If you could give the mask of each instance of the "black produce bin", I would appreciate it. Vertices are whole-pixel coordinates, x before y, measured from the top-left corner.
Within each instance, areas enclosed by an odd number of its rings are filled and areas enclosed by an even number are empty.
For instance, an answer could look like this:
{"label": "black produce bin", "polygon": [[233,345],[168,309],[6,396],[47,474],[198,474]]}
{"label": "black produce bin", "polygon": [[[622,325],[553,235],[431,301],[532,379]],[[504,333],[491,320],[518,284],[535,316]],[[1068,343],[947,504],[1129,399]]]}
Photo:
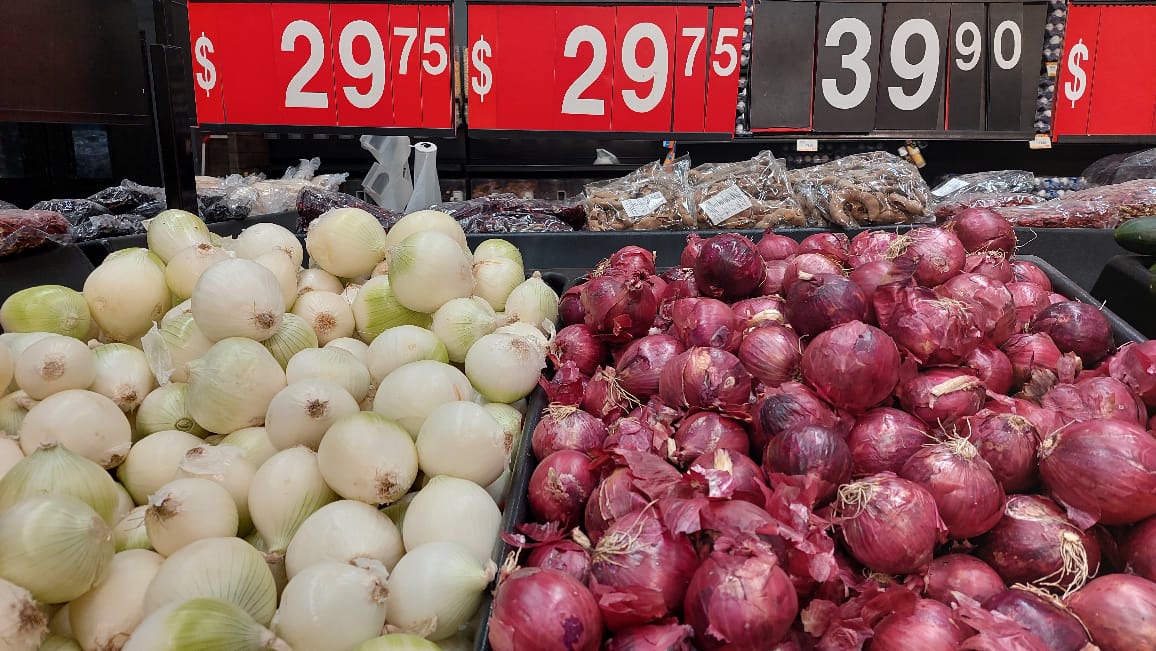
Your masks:
{"label": "black produce bin", "polygon": [[[292,211],[247,218],[242,220],[223,221],[206,224],[211,232],[223,237],[234,237],[247,227],[260,223],[273,223],[283,226],[292,232],[296,230],[297,213]],[[147,239],[145,234],[131,235],[98,239],[80,243],[80,247],[89,258],[94,265],[99,265],[110,252],[133,247],[147,247]]]}
{"label": "black produce bin", "polygon": [[1103,269],[1091,290],[1094,297],[1149,338],[1156,337],[1156,294],[1152,290],[1153,274],[1149,270],[1156,261],[1156,257],[1133,254],[1112,257]]}
{"label": "black produce bin", "polygon": [[51,245],[41,249],[12,257],[0,259],[0,303],[16,292],[37,285],[55,284],[81,291],[88,276],[94,270],[94,265],[82,250],[76,245],[61,246]]}

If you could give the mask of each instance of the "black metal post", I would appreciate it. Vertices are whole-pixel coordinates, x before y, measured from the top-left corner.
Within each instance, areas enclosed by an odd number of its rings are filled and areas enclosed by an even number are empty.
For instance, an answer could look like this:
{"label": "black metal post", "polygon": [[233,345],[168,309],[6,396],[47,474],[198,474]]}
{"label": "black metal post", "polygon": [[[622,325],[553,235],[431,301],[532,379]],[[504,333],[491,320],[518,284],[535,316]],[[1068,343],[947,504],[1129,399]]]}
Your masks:
{"label": "black metal post", "polygon": [[197,212],[197,201],[195,184],[194,141],[194,129],[197,124],[193,86],[187,1],[183,0],[153,0],[156,34],[156,42],[149,45],[149,57],[155,118],[163,176],[169,206]]}

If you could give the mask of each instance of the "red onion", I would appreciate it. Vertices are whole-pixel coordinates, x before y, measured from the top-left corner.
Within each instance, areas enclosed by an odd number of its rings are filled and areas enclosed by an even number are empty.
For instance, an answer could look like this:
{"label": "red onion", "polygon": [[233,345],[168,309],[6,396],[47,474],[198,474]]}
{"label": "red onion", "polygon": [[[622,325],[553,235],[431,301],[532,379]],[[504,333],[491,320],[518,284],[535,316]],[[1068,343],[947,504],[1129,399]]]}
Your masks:
{"label": "red onion", "polygon": [[684,608],[685,619],[694,629],[698,647],[703,650],[724,649],[731,651],[764,651],[785,638],[798,612],[798,599],[792,582],[780,566],[775,554],[763,545],[748,544],[729,551],[717,551],[711,554],[695,572],[686,593]]}
{"label": "red onion", "polygon": [[1061,294],[1054,292],[1050,292],[1048,295],[1048,304],[1053,305],[1059,303],[1066,302],[1070,300],[1069,298]]}
{"label": "red onion", "polygon": [[619,355],[616,366],[616,374],[623,390],[643,401],[658,393],[659,379],[662,369],[687,349],[676,337],[664,334],[655,334],[636,339],[626,346]]}
{"label": "red onion", "polygon": [[1021,330],[1025,329],[1035,315],[1050,304],[1048,291],[1032,283],[1012,282],[1005,284],[1006,288],[1012,296],[1015,307],[1017,323]]}
{"label": "red onion", "polygon": [[694,547],[684,534],[671,534],[660,518],[657,509],[648,507],[625,516],[612,523],[595,546],[591,568],[591,588],[596,597],[607,626],[611,631],[647,623],[663,617],[681,606],[688,584],[699,564]]}
{"label": "red onion", "polygon": [[990,565],[971,555],[955,553],[941,556],[931,561],[924,575],[925,596],[950,606],[957,602],[952,592],[958,592],[981,603],[996,595],[1003,593],[1006,589],[1002,578]]}
{"label": "red onion", "polygon": [[747,537],[758,537],[757,530],[775,522],[771,515],[767,513],[765,509],[750,502],[738,500],[711,501],[700,513],[702,530],[716,532],[721,536],[736,540]]}
{"label": "red onion", "polygon": [[695,347],[683,352],[665,367],[660,376],[659,393],[665,404],[678,408],[717,408],[725,410],[740,408],[749,401],[751,390],[751,378],[736,356],[720,349],[705,347]]}
{"label": "red onion", "polygon": [[763,258],[768,261],[781,260],[785,260],[798,253],[799,244],[792,238],[776,234],[768,228],[760,238],[756,246],[758,251]]}
{"label": "red onion", "polygon": [[640,417],[628,415],[617,420],[608,427],[608,434],[605,441],[605,448],[610,450],[621,449],[662,454],[667,454],[667,442],[674,432],[665,428],[660,428]]}
{"label": "red onion", "polygon": [[1040,473],[1045,485],[1052,495],[1072,512],[1083,514],[1088,520],[1076,523],[1088,526],[1096,522],[1110,525],[1134,523],[1156,514],[1156,440],[1141,427],[1118,420],[1097,420],[1078,423],[1056,431],[1040,444]]}
{"label": "red onion", "polygon": [[1017,331],[1017,324],[1014,299],[1004,285],[983,275],[963,273],[949,280],[937,289],[936,294],[959,301],[966,305],[975,324],[989,341],[997,346],[1001,344]]}
{"label": "red onion", "polygon": [[651,501],[635,484],[637,480],[628,468],[617,468],[604,478],[597,486],[587,504],[584,521],[586,534],[597,544],[609,525],[625,515],[643,508]]}
{"label": "red onion", "polygon": [[1017,334],[1010,337],[1002,346],[1002,350],[1007,356],[1012,365],[1013,371],[1013,383],[1018,386],[1025,384],[1030,381],[1034,371],[1049,371],[1057,373],[1062,354],[1049,335],[1041,333],[1033,334]]}
{"label": "red onion", "polygon": [[989,466],[992,474],[1007,493],[1028,492],[1036,487],[1039,479],[1036,457],[1040,437],[1035,427],[1025,418],[1012,414],[1000,414],[985,410],[958,423],[957,428],[960,434],[966,435]]}
{"label": "red onion", "polygon": [[784,314],[784,303],[781,298],[774,296],[763,296],[735,302],[731,307],[735,315],[736,325],[740,332],[745,332],[749,329],[766,325],[786,325],[786,318]]}
{"label": "red onion", "polygon": [[848,442],[851,453],[853,475],[859,477],[884,472],[898,473],[908,458],[928,442],[930,436],[924,423],[907,413],[886,406],[868,411],[859,417],[850,431]]}
{"label": "red onion", "polygon": [[647,275],[652,275],[656,273],[654,252],[634,245],[628,245],[621,248],[610,256],[607,262],[610,267],[623,270],[629,273],[641,273]]}
{"label": "red onion", "polygon": [[657,624],[650,624],[623,629],[606,641],[602,651],[692,651],[691,642],[694,632],[692,627],[678,623],[674,618]]}
{"label": "red onion", "polygon": [[1156,649],[1156,583],[1140,577],[1120,574],[1098,577],[1068,599],[1068,605],[1084,624],[1090,634],[1092,642],[1103,651],[1138,651],[1142,649]]}
{"label": "red onion", "polygon": [[852,321],[866,321],[868,317],[868,302],[866,294],[859,286],[843,275],[831,274],[820,274],[794,283],[787,292],[786,315],[795,331],[802,337],[812,337],[835,326]]}
{"label": "red onion", "polygon": [[862,288],[866,296],[873,302],[873,298],[878,287],[898,282],[906,282],[911,280],[913,267],[909,261],[899,260],[881,260],[868,262],[854,269],[849,275],[850,279]]}
{"label": "red onion", "polygon": [[585,310],[581,303],[581,299],[582,285],[576,285],[563,292],[559,302],[559,316],[562,324],[567,326],[573,324],[584,323],[585,317]]}
{"label": "red onion", "polygon": [[1037,265],[1031,262],[1020,260],[1014,260],[1011,262],[1015,282],[1023,282],[1033,284],[1049,292],[1053,291],[1053,287],[1050,279],[1044,271]]}
{"label": "red onion", "polygon": [[1035,315],[1029,326],[1031,331],[1048,334],[1061,352],[1072,352],[1080,357],[1085,367],[1091,368],[1107,357],[1113,345],[1113,338],[1110,323],[1099,310],[1092,306],[1076,301],[1069,300],[1046,307]]}
{"label": "red onion", "polygon": [[959,301],[941,297],[931,290],[920,287],[905,287],[898,282],[878,287],[874,296],[874,306],[881,328],[893,338],[895,343],[905,348],[923,365],[957,364],[980,343],[984,334],[977,326],[968,307]]}
{"label": "red onion", "polygon": [[839,262],[825,255],[814,253],[802,253],[791,259],[784,272],[782,287],[783,292],[789,291],[790,287],[798,280],[821,274],[841,274],[845,271]]}
{"label": "red onion", "polygon": [[1014,282],[1014,275],[1012,271],[1011,263],[1003,253],[997,252],[986,251],[967,255],[965,261],[964,272],[982,275],[1002,284]]}
{"label": "red onion", "polygon": [[1029,421],[1039,435],[1040,440],[1066,424],[1057,412],[1041,407],[1036,403],[1026,399],[1017,397],[996,396],[989,394],[989,401],[985,408],[997,413],[1018,415]]}
{"label": "red onion", "polygon": [[914,228],[897,241],[897,247],[901,249],[898,257],[914,261],[914,278],[920,285],[931,288],[936,287],[962,271],[966,256],[966,252],[958,237],[948,230],[937,228]]}
{"label": "red onion", "polygon": [[1012,588],[984,602],[982,607],[1010,618],[1038,637],[1046,644],[1049,651],[1079,651],[1084,650],[1089,640],[1083,625],[1070,611],[1057,602],[1026,590]]}
{"label": "red onion", "polygon": [[532,514],[541,521],[558,523],[565,530],[577,524],[598,479],[592,468],[591,460],[585,453],[572,450],[560,450],[550,454],[541,460],[531,476],[528,485],[528,503]]}
{"label": "red onion", "polygon": [[899,400],[904,409],[931,426],[948,426],[965,417],[977,413],[983,406],[986,399],[986,388],[978,378],[958,368],[933,368],[901,384],[897,392]]}
{"label": "red onion", "polygon": [[819,394],[834,406],[856,412],[876,406],[890,396],[899,379],[899,354],[894,341],[881,330],[854,320],[819,334],[805,349],[801,366],[804,378]]}
{"label": "red onion", "polygon": [[587,376],[593,375],[601,363],[607,356],[609,351],[605,343],[599,339],[593,329],[583,323],[576,323],[565,327],[558,331],[550,345],[549,357],[556,368],[568,361],[574,362],[580,372]]}
{"label": "red onion", "polygon": [[1010,495],[1005,505],[1003,517],[992,530],[979,539],[976,555],[993,567],[1008,584],[1038,582],[1062,592],[1080,587],[1088,577],[1096,572],[1100,562],[1100,548],[1095,539],[1068,520],[1057,505],[1046,497],[1031,495]]}
{"label": "red onion", "polygon": [[591,378],[587,386],[587,392],[582,401],[581,407],[586,412],[600,419],[607,424],[612,423],[626,414],[636,405],[637,399],[626,391],[622,386],[613,367],[600,367]]}
{"label": "red onion", "polygon": [[543,375],[539,377],[538,384],[544,390],[549,403],[564,406],[579,406],[588,392],[590,378],[580,373],[574,362],[565,362],[548,381]]}
{"label": "red onion", "polygon": [[531,442],[536,458],[542,459],[559,450],[573,450],[585,452],[601,448],[606,437],[606,426],[602,421],[588,413],[572,406],[551,405],[544,410],[542,417],[531,435]]}
{"label": "red onion", "polygon": [[850,243],[847,234],[839,232],[819,232],[806,237],[799,244],[797,254],[812,253],[817,253],[825,255],[843,265],[848,261]]}
{"label": "red onion", "polygon": [[802,345],[798,337],[792,329],[778,325],[766,325],[749,330],[744,335],[737,354],[739,359],[750,374],[758,381],[767,387],[776,387],[797,377],[802,356]]}
{"label": "red onion", "polygon": [[738,234],[726,233],[710,237],[704,242],[700,253],[694,264],[695,276],[699,291],[705,296],[721,299],[730,302],[751,296],[761,285],[765,277],[765,265],[754,244],[750,239]]}
{"label": "red onion", "polygon": [[1127,385],[1111,377],[1088,377],[1075,384],[1059,384],[1051,388],[1041,399],[1041,404],[1044,408],[1056,410],[1066,421],[1082,421],[1100,419],[1115,419],[1142,426],[1146,425],[1147,409],[1143,402]]}
{"label": "red onion", "polygon": [[671,459],[675,464],[683,467],[704,454],[709,454],[719,449],[726,449],[745,455],[749,453],[749,437],[745,426],[739,421],[711,412],[697,412],[686,417],[679,424],[673,437],[677,447],[671,455]]}
{"label": "red onion", "polygon": [[1120,552],[1129,572],[1151,580],[1156,576],[1156,516],[1136,524],[1122,536]]}
{"label": "red onion", "polygon": [[[647,275],[644,279],[645,283],[650,287],[651,291],[660,307],[664,299],[667,286],[667,282],[657,275]],[[658,316],[662,317],[661,308]],[[661,319],[656,318],[656,323]]]}
{"label": "red onion", "polygon": [[641,276],[611,270],[594,278],[582,286],[581,304],[585,312],[585,323],[605,339],[612,342],[623,342],[647,334],[657,314],[658,304],[649,286]]}
{"label": "red onion", "polygon": [[915,572],[926,566],[931,560],[944,525],[937,512],[934,498],[927,490],[915,483],[898,477],[891,473],[879,473],[840,488],[837,502],[839,517],[838,522],[848,549],[854,558],[871,570],[891,574],[905,574]]}
{"label": "red onion", "polygon": [[706,453],[691,463],[691,469],[696,467],[706,470],[725,470],[732,475],[734,491],[732,496],[733,500],[748,502],[755,505],[762,506],[766,501],[766,496],[769,491],[764,474],[759,464],[746,455],[733,454],[726,450],[719,450],[713,453]]}
{"label": "red onion", "polygon": [[966,597],[961,597],[960,602],[955,605],[955,617],[960,623],[974,630],[976,634],[967,639],[958,647],[958,651],[1053,651],[1050,647],[1038,636],[1028,630],[1017,622],[1003,615],[986,610],[976,602]]}
{"label": "red onion", "polygon": [[900,236],[897,232],[881,230],[864,230],[851,239],[849,244],[847,261],[850,268],[857,269],[869,263],[891,260],[891,252],[893,244]]}
{"label": "red onion", "polygon": [[602,638],[602,618],[594,597],[585,586],[569,575],[555,570],[533,567],[517,569],[500,582],[495,593],[488,631],[488,638],[493,651],[554,651],[561,649],[576,651],[598,651]]}
{"label": "red onion", "polygon": [[591,557],[591,551],[589,547],[589,541],[585,540],[586,547],[572,540],[564,539],[531,548],[525,564],[530,567],[540,567],[559,571],[570,575],[584,585],[588,582]]}
{"label": "red onion", "polygon": [[951,436],[942,442],[925,447],[910,457],[903,467],[900,476],[916,483],[928,490],[934,496],[938,512],[948,530],[948,537],[960,540],[971,538],[987,532],[1001,519],[1005,498],[1004,491],[993,475],[988,464],[980,457],[977,449],[966,438]]}
{"label": "red onion", "polygon": [[676,337],[687,347],[712,347],[734,352],[741,340],[741,330],[737,328],[735,314],[727,304],[714,298],[682,298],[673,303],[671,311],[671,334]]}
{"label": "red onion", "polygon": [[869,647],[874,651],[956,651],[961,643],[969,637],[971,633],[955,621],[951,609],[940,602],[930,599],[919,599],[911,611],[902,610],[888,616],[877,625]]}
{"label": "red onion", "polygon": [[966,250],[970,253],[981,251],[998,251],[1010,256],[1014,253],[1017,243],[1016,235],[1012,224],[993,210],[986,208],[967,208],[958,213],[947,227],[955,233]]}
{"label": "red onion", "polygon": [[704,241],[697,233],[691,233],[687,238],[686,243],[680,254],[680,266],[689,268],[693,267],[699,256],[703,247]]}
{"label": "red onion", "polygon": [[806,386],[795,382],[789,382],[765,391],[753,406],[752,417],[754,424],[751,443],[752,452],[761,459],[766,446],[773,436],[791,427],[810,424],[827,427],[835,427],[840,424],[840,419],[833,409]]}
{"label": "red onion", "polygon": [[1006,394],[1013,388],[1013,370],[1011,362],[1003,352],[989,343],[982,342],[962,360],[961,366],[978,377],[991,393]]}
{"label": "red onion", "polygon": [[1109,371],[1111,376],[1123,382],[1135,391],[1149,407],[1156,407],[1156,340],[1150,340],[1145,342],[1124,344],[1109,362]]}
{"label": "red onion", "polygon": [[664,272],[661,277],[666,283],[661,302],[663,306],[678,299],[701,296],[694,278],[693,268],[675,267]]}
{"label": "red onion", "polygon": [[765,278],[763,283],[760,287],[760,293],[765,296],[776,295],[783,292],[784,279],[788,267],[790,263],[785,260],[773,260],[765,262]]}
{"label": "red onion", "polygon": [[816,499],[822,503],[833,497],[838,488],[851,479],[851,453],[846,441],[836,432],[829,428],[811,425],[791,427],[772,438],[764,453],[763,468],[768,475],[775,473],[791,476],[810,476],[818,480],[819,491]]}

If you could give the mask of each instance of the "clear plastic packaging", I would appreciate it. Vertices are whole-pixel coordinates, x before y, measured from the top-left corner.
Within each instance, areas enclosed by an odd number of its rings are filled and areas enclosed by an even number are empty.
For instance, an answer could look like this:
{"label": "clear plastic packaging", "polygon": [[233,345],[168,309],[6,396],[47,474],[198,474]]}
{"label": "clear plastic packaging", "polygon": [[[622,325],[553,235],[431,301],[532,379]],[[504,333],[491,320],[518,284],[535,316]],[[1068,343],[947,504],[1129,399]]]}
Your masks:
{"label": "clear plastic packaging", "polygon": [[997,210],[1000,215],[1017,226],[1037,228],[1114,228],[1120,221],[1118,212],[1114,206],[1107,201],[1085,200],[1070,198],[1065,198],[1032,205],[1006,207]]}
{"label": "clear plastic packaging", "polygon": [[689,170],[688,181],[692,188],[692,200],[698,228],[726,228],[759,229],[786,227],[803,227],[809,225],[804,212],[792,194],[785,164],[769,151],[763,151],[750,160],[728,163],[707,163]]}
{"label": "clear plastic packaging", "polygon": [[690,199],[692,192],[688,182],[689,158],[684,156],[665,166],[659,161],[648,164],[621,178],[587,185],[585,189],[587,224],[590,231],[657,230],[695,229],[698,220],[691,208]]}
{"label": "clear plastic packaging", "polygon": [[62,216],[72,224],[76,224],[90,216],[110,214],[108,210],[102,205],[88,199],[52,199],[39,202],[32,206],[30,210],[56,213]]}
{"label": "clear plastic packaging", "polygon": [[1114,207],[1120,220],[1141,216],[1156,215],[1156,178],[1144,178],[1085,189],[1067,195],[1066,199],[1085,201],[1106,202]]}
{"label": "clear plastic packaging", "polygon": [[1003,170],[959,175],[951,177],[933,188],[931,193],[934,200],[943,201],[967,195],[978,194],[1019,194],[1032,192],[1035,187],[1035,177],[1033,173],[1021,170]]}
{"label": "clear plastic packaging", "polygon": [[73,228],[73,235],[76,241],[87,241],[104,238],[139,234],[145,232],[144,219],[141,215],[130,213],[129,214],[107,215],[96,215],[85,219]]}
{"label": "clear plastic packaging", "polygon": [[[431,206],[431,209],[447,213],[465,226],[466,221],[489,215],[512,213],[517,213],[554,218],[570,226],[569,230],[580,229],[586,223],[586,211],[584,199],[580,197],[559,200],[529,199],[522,198],[512,193],[500,193],[467,200],[446,202]],[[501,232],[480,230],[476,232]]]}
{"label": "clear plastic packaging", "polygon": [[937,220],[944,221],[952,218],[960,212],[966,209],[973,208],[1001,209],[1006,207],[1031,205],[1043,202],[1043,199],[1032,194],[1022,193],[971,193],[954,196],[950,199],[934,203],[934,214]]}
{"label": "clear plastic packaging", "polygon": [[1156,148],[1132,153],[1110,155],[1098,160],[1085,169],[1082,175],[1090,185],[1110,185],[1138,179],[1151,179],[1156,178]]}
{"label": "clear plastic packaging", "polygon": [[297,225],[297,233],[305,233],[310,223],[315,219],[331,209],[347,207],[359,208],[368,212],[376,217],[379,222],[388,230],[402,217],[402,213],[390,211],[347,194],[313,187],[306,187],[297,196],[296,209],[298,214]]}
{"label": "clear plastic packaging", "polygon": [[792,171],[790,175],[796,198],[812,220],[821,220],[847,228],[864,226],[915,223],[924,223],[930,220],[929,206],[930,190],[913,164],[887,152],[878,151],[844,157],[821,165]]}
{"label": "clear plastic packaging", "polygon": [[70,223],[66,218],[57,212],[41,210],[0,209],[0,257],[7,257],[37,248],[48,243],[67,244],[72,242]]}
{"label": "clear plastic packaging", "polygon": [[14,210],[19,208],[16,205],[6,201],[0,199],[0,210]]}
{"label": "clear plastic packaging", "polygon": [[511,211],[498,212],[481,214],[466,218],[460,221],[465,232],[485,234],[496,233],[554,232],[566,232],[575,230],[572,226],[554,216],[545,214]]}

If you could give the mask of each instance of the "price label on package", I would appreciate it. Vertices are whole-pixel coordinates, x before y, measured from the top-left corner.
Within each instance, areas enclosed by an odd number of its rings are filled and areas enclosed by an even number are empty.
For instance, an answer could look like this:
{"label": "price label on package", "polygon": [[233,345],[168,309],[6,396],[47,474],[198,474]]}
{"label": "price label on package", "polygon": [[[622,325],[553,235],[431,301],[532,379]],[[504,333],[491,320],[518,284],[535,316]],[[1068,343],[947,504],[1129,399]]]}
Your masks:
{"label": "price label on package", "polygon": [[713,225],[717,226],[734,216],[753,207],[750,197],[736,185],[732,185],[710,198],[699,203],[699,208]]}
{"label": "price label on package", "polygon": [[624,199],[621,201],[624,212],[629,216],[633,218],[639,218],[652,214],[661,207],[666,204],[666,197],[660,192],[655,192],[640,198]]}

